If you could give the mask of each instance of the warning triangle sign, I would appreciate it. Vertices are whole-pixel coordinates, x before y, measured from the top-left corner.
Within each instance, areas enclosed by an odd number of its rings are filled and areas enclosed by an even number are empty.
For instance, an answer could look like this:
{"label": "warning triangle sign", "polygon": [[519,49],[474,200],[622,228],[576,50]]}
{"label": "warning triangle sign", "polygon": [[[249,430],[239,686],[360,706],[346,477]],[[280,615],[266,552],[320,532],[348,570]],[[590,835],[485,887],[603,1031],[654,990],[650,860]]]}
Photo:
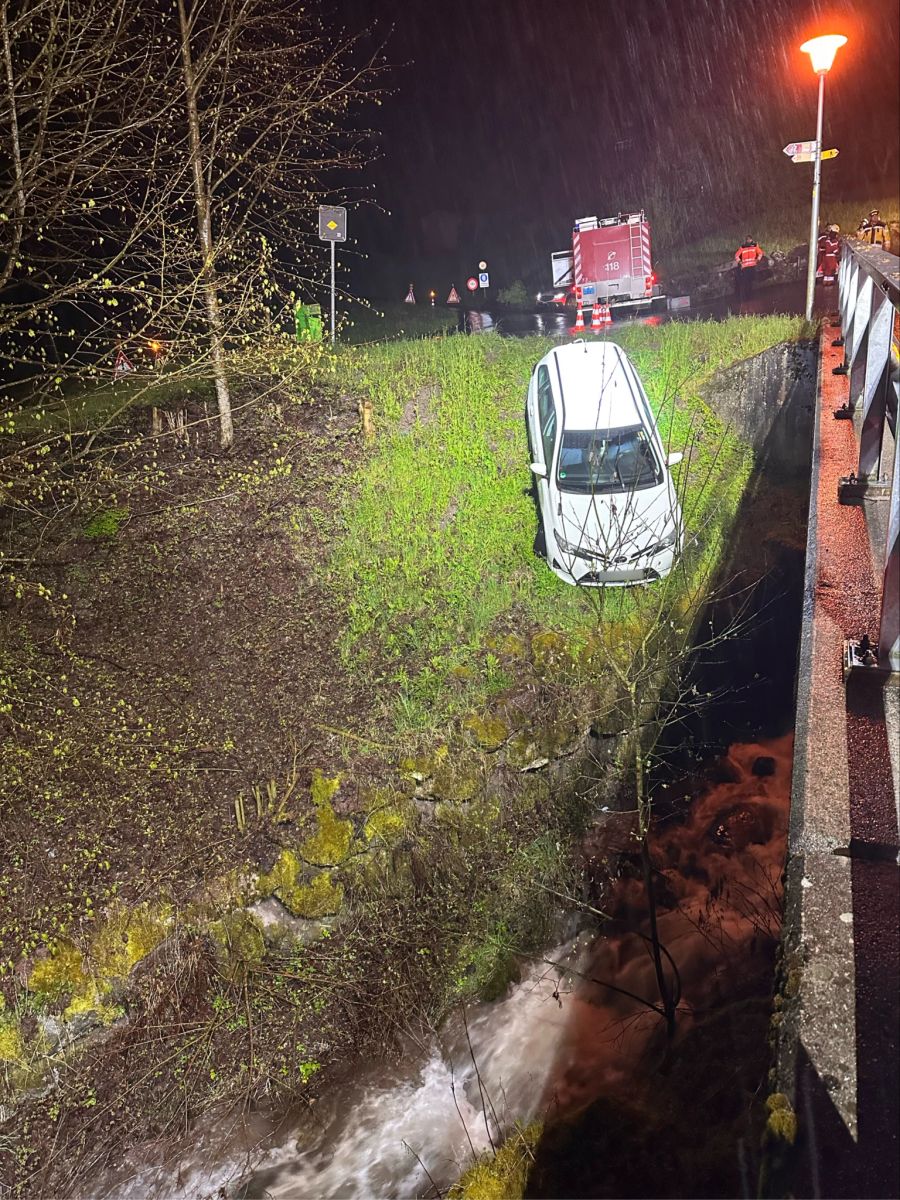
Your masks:
{"label": "warning triangle sign", "polygon": [[460,297],[454,285],[452,286],[446,302],[448,304],[460,304]]}
{"label": "warning triangle sign", "polygon": [[404,303],[412,304],[416,303],[412,284],[410,284],[408,293],[405,299]]}
{"label": "warning triangle sign", "polygon": [[133,365],[127,357],[123,350],[119,349],[117,353],[114,365],[113,376],[115,380],[131,372],[135,369]]}

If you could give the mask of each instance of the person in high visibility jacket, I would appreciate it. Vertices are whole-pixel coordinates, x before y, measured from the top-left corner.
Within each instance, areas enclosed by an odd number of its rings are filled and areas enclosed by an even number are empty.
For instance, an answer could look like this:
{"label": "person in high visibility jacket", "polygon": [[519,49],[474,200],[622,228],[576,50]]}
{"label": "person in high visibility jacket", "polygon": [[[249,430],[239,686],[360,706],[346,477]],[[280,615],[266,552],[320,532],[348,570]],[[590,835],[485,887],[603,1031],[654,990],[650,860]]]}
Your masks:
{"label": "person in high visibility jacket", "polygon": [[868,216],[861,221],[857,231],[857,236],[862,240],[872,245],[884,246],[889,240],[887,227],[878,210],[873,208]]}
{"label": "person in high visibility jacket", "polygon": [[764,256],[760,246],[753,237],[747,236],[734,254],[735,268],[735,285],[736,295],[740,298],[748,298],[751,294],[757,266]]}
{"label": "person in high visibility jacket", "polygon": [[839,234],[840,230],[838,225],[830,223],[819,237],[817,245],[817,277],[825,284],[832,284],[837,273],[840,248]]}

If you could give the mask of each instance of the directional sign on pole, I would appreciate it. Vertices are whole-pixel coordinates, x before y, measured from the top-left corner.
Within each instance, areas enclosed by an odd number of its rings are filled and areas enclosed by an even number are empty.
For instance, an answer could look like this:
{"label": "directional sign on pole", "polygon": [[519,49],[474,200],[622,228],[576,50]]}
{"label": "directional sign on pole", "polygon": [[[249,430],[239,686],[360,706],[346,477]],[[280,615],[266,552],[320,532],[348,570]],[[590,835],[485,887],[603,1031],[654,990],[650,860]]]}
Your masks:
{"label": "directional sign on pole", "polygon": [[[811,162],[815,160],[815,152],[810,153],[799,153],[792,156],[792,162]],[[837,156],[839,152],[836,148],[821,152],[821,160],[831,159]]]}
{"label": "directional sign on pole", "polygon": [[814,155],[817,148],[817,141],[796,142],[790,143],[783,148],[783,153],[789,157],[799,154],[809,154]]}

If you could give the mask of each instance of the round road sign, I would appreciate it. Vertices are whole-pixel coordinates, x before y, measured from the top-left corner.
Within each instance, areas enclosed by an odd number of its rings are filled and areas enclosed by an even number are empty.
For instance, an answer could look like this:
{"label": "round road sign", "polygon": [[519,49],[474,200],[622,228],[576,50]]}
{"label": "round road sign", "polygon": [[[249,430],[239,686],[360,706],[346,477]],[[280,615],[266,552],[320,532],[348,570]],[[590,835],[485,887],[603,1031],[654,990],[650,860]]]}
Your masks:
{"label": "round road sign", "polygon": [[483,271],[487,270],[487,262],[483,260],[478,262],[479,271]]}
{"label": "round road sign", "polygon": [[477,279],[473,277],[467,278],[466,285],[468,290],[473,292],[478,289],[479,284]]}

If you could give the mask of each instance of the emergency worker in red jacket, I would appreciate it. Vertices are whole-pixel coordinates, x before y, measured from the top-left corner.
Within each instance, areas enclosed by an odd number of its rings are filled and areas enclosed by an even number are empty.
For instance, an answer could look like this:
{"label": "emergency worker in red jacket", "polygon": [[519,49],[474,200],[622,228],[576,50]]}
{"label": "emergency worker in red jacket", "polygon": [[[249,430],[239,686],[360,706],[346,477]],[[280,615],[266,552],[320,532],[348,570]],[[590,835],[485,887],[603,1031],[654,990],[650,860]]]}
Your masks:
{"label": "emergency worker in red jacket", "polygon": [[735,268],[735,290],[738,298],[747,298],[751,295],[757,266],[764,256],[761,248],[754,238],[747,236],[734,254]]}
{"label": "emergency worker in red jacket", "polygon": [[834,282],[837,273],[840,250],[839,231],[839,226],[835,224],[829,224],[819,238],[817,246],[818,251],[817,260],[817,277],[826,285]]}

